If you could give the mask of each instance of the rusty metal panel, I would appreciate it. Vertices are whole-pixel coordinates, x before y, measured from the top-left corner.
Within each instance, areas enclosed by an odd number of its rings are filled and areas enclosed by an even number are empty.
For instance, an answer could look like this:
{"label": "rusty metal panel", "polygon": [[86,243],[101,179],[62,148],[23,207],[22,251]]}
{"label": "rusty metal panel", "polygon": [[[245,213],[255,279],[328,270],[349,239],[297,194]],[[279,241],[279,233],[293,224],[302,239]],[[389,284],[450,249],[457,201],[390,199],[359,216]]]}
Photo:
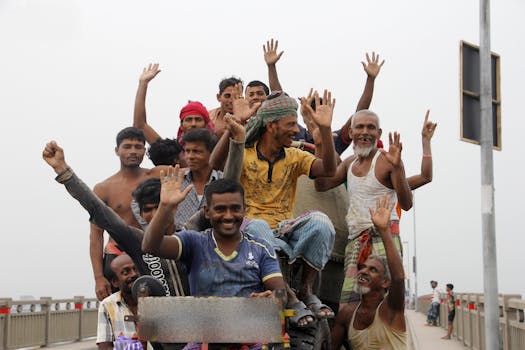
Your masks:
{"label": "rusty metal panel", "polygon": [[193,342],[212,343],[259,343],[282,342],[281,327],[281,320],[278,306],[272,298],[246,298],[232,297],[228,298],[210,297],[203,298],[191,297],[148,297],[139,299],[138,307],[139,325],[139,339],[158,342],[175,343]]}

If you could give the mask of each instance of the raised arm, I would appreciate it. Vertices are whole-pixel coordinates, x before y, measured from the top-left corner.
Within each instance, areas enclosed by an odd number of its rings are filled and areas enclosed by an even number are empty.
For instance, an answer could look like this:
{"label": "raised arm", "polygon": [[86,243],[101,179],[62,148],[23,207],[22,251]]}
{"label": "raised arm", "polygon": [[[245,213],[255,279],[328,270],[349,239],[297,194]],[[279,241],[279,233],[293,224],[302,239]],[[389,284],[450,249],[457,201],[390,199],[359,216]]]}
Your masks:
{"label": "raised arm", "polygon": [[177,164],[175,168],[169,167],[167,172],[161,171],[160,177],[161,183],[161,190],[159,206],[144,236],[142,244],[142,251],[164,258],[178,259],[180,251],[179,240],[176,236],[169,236],[165,235],[172,222],[172,219],[177,209],[179,203],[183,201],[189,192],[194,186],[190,184],[183,191],[181,190],[184,179],[184,173]]}
{"label": "raised arm", "polygon": [[394,327],[398,329],[404,329],[404,310],[405,304],[404,300],[405,294],[404,272],[401,257],[392,238],[390,227],[390,216],[393,206],[390,202],[390,197],[386,195],[377,199],[375,211],[370,207],[370,214],[373,222],[379,231],[384,245],[387,262],[391,277],[391,281],[387,298],[388,308],[392,317],[387,318]]}
{"label": "raised arm", "polygon": [[319,177],[315,178],[314,183],[316,191],[323,192],[329,190],[338,186],[342,184],[346,181],[349,167],[354,157],[349,157],[339,164],[333,177]]}
{"label": "raised arm", "polygon": [[410,177],[407,180],[411,190],[414,190],[432,181],[433,173],[433,167],[431,145],[431,140],[433,136],[435,130],[437,126],[437,123],[433,123],[428,120],[429,116],[429,110],[427,110],[421,134],[422,134],[422,149],[423,151],[421,165],[421,173]]}
{"label": "raised arm", "polygon": [[337,163],[335,154],[336,155],[331,129],[333,110],[335,106],[336,100],[332,99],[331,92],[325,90],[321,102],[317,90],[314,94],[314,98],[316,103],[316,110],[314,111],[311,106],[307,105],[305,106],[305,110],[318,127],[321,141],[323,145],[322,150],[322,157],[315,160],[312,165],[310,172],[310,177],[315,178],[319,176],[331,177],[336,173]]}
{"label": "raised arm", "polygon": [[278,78],[278,76],[276,68],[276,64],[279,60],[284,52],[285,51],[281,51],[278,55],[277,52],[278,44],[278,40],[271,39],[270,41],[267,41],[266,45],[267,46],[263,45],[264,58],[268,68],[268,73],[270,89],[272,91],[282,91],[282,88]]}
{"label": "raised arm", "polygon": [[136,95],[135,101],[133,126],[139,129],[143,130],[148,143],[151,144],[161,138],[161,137],[152,127],[147,124],[146,111],[146,99],[148,84],[160,71],[159,64],[149,64],[148,67],[144,68],[139,80],[139,84]]}
{"label": "raised arm", "polygon": [[[361,62],[363,66],[365,72],[367,76],[364,89],[362,94],[357,104],[356,111],[365,109],[369,109],[372,100],[374,89],[375,80],[379,73],[385,61],[384,60],[379,63],[379,56],[372,52],[371,59],[368,53],[366,53],[366,63],[363,61]],[[351,126],[352,117],[350,116],[343,126],[341,130],[341,136],[342,140],[346,146],[345,149],[351,142],[348,132]]]}
{"label": "raised arm", "polygon": [[390,179],[394,189],[398,198],[398,201],[402,209],[406,211],[412,207],[412,194],[406,178],[404,167],[403,163],[401,159],[402,144],[400,141],[400,134],[396,132],[393,133],[395,134],[389,133],[389,150],[379,149],[393,168],[390,173]]}

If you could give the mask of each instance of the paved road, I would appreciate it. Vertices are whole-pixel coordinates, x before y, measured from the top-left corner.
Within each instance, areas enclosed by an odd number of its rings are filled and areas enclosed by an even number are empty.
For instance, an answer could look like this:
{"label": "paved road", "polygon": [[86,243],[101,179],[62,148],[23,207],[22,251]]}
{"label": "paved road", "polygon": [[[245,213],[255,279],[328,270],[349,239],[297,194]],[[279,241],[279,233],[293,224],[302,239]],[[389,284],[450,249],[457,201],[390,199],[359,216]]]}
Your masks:
{"label": "paved road", "polygon": [[52,345],[46,348],[41,348],[39,349],[61,350],[97,350],[98,348],[95,343],[95,338],[91,338],[91,339],[80,341],[82,342],[75,342],[63,343],[59,345]]}
{"label": "paved road", "polygon": [[407,321],[407,325],[409,333],[409,349],[414,350],[440,350],[444,349],[451,350],[463,350],[467,349],[462,343],[453,338],[450,340],[440,339],[447,333],[442,327],[431,327],[425,326],[426,321],[426,317],[423,313],[418,313],[413,310],[406,310],[405,314]]}

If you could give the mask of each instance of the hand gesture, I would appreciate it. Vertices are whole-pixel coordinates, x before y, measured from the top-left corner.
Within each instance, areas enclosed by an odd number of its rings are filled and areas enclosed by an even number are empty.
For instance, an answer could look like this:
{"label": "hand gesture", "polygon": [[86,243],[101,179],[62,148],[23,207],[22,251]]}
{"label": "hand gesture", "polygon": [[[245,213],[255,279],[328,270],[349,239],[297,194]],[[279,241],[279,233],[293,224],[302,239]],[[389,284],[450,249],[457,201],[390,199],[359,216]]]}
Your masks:
{"label": "hand gesture", "polygon": [[184,170],[180,168],[178,164],[174,168],[169,166],[166,173],[163,169],[160,172],[161,189],[160,198],[160,203],[167,206],[171,207],[175,207],[186,198],[187,195],[193,186],[192,184],[188,185],[183,191],[182,187],[184,180]]}
{"label": "hand gesture", "polygon": [[366,59],[367,63],[363,62],[364,61],[361,62],[364,68],[364,69],[368,76],[374,78],[379,74],[380,70],[383,65],[385,61],[383,60],[379,65],[379,55],[376,55],[375,52],[372,52],[372,58],[371,60],[368,53],[366,53]]}
{"label": "hand gesture", "polygon": [[315,101],[316,110],[314,111],[310,104],[312,96],[311,95],[311,89],[307,98],[301,98],[301,112],[306,121],[309,117],[318,127],[330,127],[332,122],[333,110],[335,106],[336,100],[331,98],[331,91],[324,90],[322,101],[320,100],[319,95],[317,91],[314,92],[313,98]]}
{"label": "hand gesture", "polygon": [[242,83],[237,83],[233,90],[234,97],[233,104],[233,114],[236,119],[243,123],[256,114],[257,111],[261,104],[261,102],[254,103],[251,108],[248,101],[243,96],[242,87]]}
{"label": "hand gesture", "polygon": [[[311,88],[306,98],[304,97],[299,98],[301,106],[300,110],[303,120],[314,140],[316,140],[316,137],[320,137],[319,127],[314,121],[312,117],[312,112],[314,112],[312,108],[311,109],[311,104],[314,98],[313,93],[313,89]],[[307,108],[309,105],[310,109]]]}
{"label": "hand gesture", "polygon": [[265,61],[268,66],[273,65],[277,64],[276,63],[281,57],[284,52],[285,51],[281,51],[278,55],[277,52],[278,44],[278,40],[275,40],[275,45],[274,43],[274,39],[271,39],[271,41],[267,41],[266,45],[267,46],[263,45],[264,57]]}
{"label": "hand gesture", "polygon": [[437,126],[437,123],[432,123],[429,119],[429,110],[427,110],[424,123],[422,130],[422,135],[423,139],[430,141],[433,136],[435,130]]}
{"label": "hand gesture", "polygon": [[389,133],[389,148],[388,152],[382,148],[378,150],[383,153],[388,162],[390,162],[394,167],[398,167],[401,163],[401,158],[402,144],[400,141],[400,135],[398,132],[394,132],[393,138],[391,133]]}
{"label": "hand gesture", "polygon": [[228,129],[230,132],[233,139],[239,142],[244,142],[246,138],[246,130],[244,126],[232,115],[228,113],[224,116],[224,120]]}
{"label": "hand gesture", "polygon": [[384,195],[376,199],[376,207],[375,211],[371,208],[369,208],[370,213],[372,221],[377,228],[381,230],[388,228],[390,223],[390,216],[394,205],[390,201],[390,195]]}
{"label": "hand gesture", "polygon": [[148,83],[160,72],[159,65],[158,63],[154,64],[149,64],[148,67],[144,68],[142,73],[139,79],[139,81],[144,83]]}
{"label": "hand gesture", "polygon": [[63,149],[57,145],[56,141],[51,141],[45,145],[42,155],[43,159],[57,172],[57,174],[61,172],[67,168],[67,165],[65,161]]}

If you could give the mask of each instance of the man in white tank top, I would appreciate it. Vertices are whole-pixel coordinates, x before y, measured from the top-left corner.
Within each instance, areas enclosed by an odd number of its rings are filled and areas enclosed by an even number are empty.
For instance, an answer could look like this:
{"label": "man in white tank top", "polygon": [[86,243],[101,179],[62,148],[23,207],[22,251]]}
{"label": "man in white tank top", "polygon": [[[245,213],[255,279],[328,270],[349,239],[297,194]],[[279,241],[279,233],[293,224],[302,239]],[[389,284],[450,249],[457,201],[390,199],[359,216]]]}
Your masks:
{"label": "man in white tank top", "polygon": [[382,349],[395,350],[407,348],[406,335],[406,327],[404,315],[404,297],[405,293],[404,274],[401,257],[398,253],[390,231],[390,215],[394,205],[387,194],[377,199],[375,209],[369,209],[369,214],[383,241],[386,255],[386,259],[376,255],[370,255],[359,267],[356,290],[361,294],[361,301],[345,304],[338,314],[332,332],[332,349],[340,349],[344,338],[348,339],[353,350],[369,349],[376,350]]}
{"label": "man in white tank top", "polygon": [[[315,183],[317,191],[325,191],[341,184],[347,180],[347,187],[349,198],[349,207],[346,219],[349,231],[348,241],[345,251],[345,277],[340,300],[340,304],[348,302],[355,296],[358,300],[358,295],[353,291],[356,284],[357,266],[358,262],[363,262],[370,253],[385,257],[385,250],[381,237],[370,216],[369,209],[374,207],[376,198],[383,195],[389,195],[392,204],[398,202],[403,210],[409,210],[412,206],[412,196],[401,158],[402,145],[400,141],[400,135],[396,132],[389,135],[389,152],[377,148],[377,141],[381,136],[382,130],[380,129],[378,116],[370,110],[361,110],[354,115],[349,133],[353,141],[354,155],[346,159],[338,166],[335,176],[330,178],[316,178]],[[401,251],[401,246],[397,213],[392,210],[390,219],[393,238],[399,252]]]}

